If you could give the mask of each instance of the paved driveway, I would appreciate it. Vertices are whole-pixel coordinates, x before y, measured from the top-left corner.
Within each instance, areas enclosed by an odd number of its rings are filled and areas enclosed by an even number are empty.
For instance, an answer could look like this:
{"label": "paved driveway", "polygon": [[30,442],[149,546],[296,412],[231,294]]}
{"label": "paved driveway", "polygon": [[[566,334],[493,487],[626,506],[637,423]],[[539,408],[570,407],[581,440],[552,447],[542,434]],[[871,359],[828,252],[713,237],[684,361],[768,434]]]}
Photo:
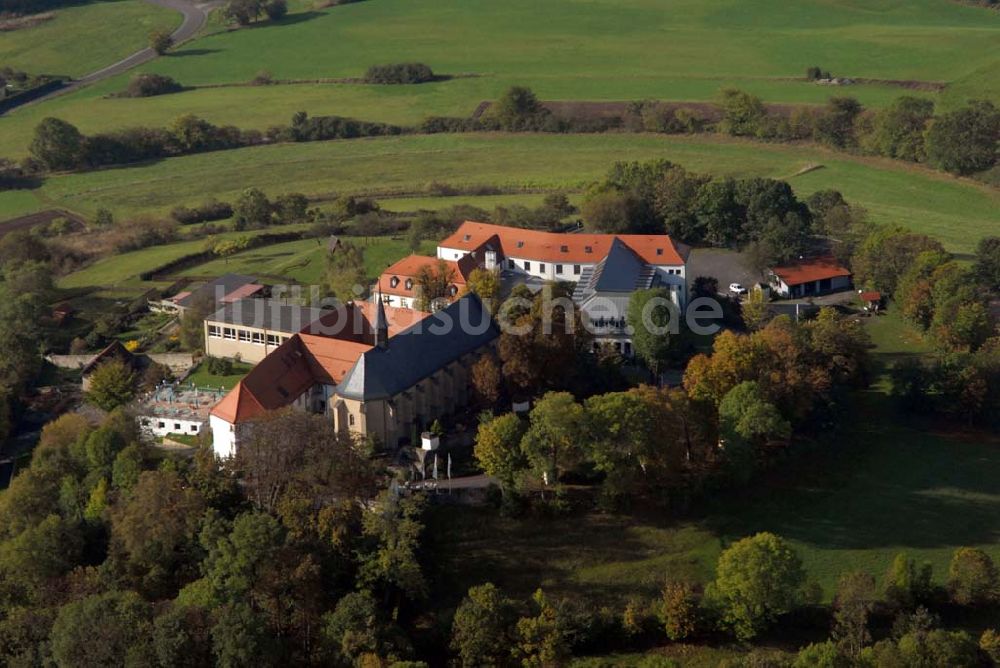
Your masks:
{"label": "paved driveway", "polygon": [[728,286],[732,283],[740,283],[746,288],[762,279],[758,273],[748,268],[745,263],[745,256],[739,252],[726,249],[703,248],[692,250],[688,258],[687,271],[688,286],[693,285],[695,279],[700,276],[708,276],[717,278],[720,292],[728,295]]}

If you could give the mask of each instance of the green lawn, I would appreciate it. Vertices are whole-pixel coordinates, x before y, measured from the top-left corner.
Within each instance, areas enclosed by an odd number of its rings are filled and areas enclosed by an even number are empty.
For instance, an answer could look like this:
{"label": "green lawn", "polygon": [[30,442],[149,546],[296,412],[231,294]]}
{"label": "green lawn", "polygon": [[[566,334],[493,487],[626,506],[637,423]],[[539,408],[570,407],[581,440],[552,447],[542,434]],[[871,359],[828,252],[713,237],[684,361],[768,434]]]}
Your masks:
{"label": "green lawn", "polygon": [[232,388],[238,382],[252,369],[252,365],[248,364],[238,363],[233,363],[233,373],[226,375],[215,375],[208,372],[206,363],[202,363],[184,380],[185,384],[189,384],[193,383],[196,387],[203,388],[217,388],[222,387],[228,390]]}
{"label": "green lawn", "polygon": [[[179,275],[193,277],[216,276],[229,272],[243,273],[293,281],[304,285],[317,284],[321,281],[325,267],[326,239],[305,239],[246,251],[232,256],[226,260],[220,259],[185,270]],[[370,279],[375,279],[386,267],[412,252],[405,240],[380,237],[357,238],[343,237],[344,241],[354,243],[362,247],[364,251],[366,270]],[[428,241],[423,243],[420,254],[435,255],[436,243]]]}
{"label": "green lawn", "polygon": [[[360,76],[374,63],[423,61],[440,74],[469,76],[417,86],[312,85],[211,88],[145,100],[101,99],[124,86],[124,76],[67,97],[24,110],[0,122],[0,155],[23,155],[30,129],[45,115],[59,115],[89,132],[136,124],[163,125],[182,113],[195,112],[215,122],[262,129],[287,121],[295,111],[345,115],[409,124],[433,114],[468,115],[480,101],[494,99],[513,83],[531,86],[543,99],[624,101],[649,98],[698,101],[714,99],[722,87],[737,86],[775,102],[822,103],[832,94],[849,94],[875,107],[905,93],[935,97],[945,106],[963,104],[970,95],[1000,99],[1000,24],[995,13],[942,0],[915,3],[902,0],[803,0],[790,7],[780,0],[566,0],[491,2],[484,0],[441,0],[424,4],[405,0],[375,0],[316,10],[308,2],[293,3],[292,12],[283,22],[208,34],[141,68],[167,74],[186,85],[244,84],[264,67],[276,78],[305,80]],[[955,82],[941,95],[888,86],[864,85],[833,89],[800,80],[809,65],[819,65],[837,75],[881,79]],[[102,45],[79,57],[80,62],[111,62],[98,52],[127,38],[129,29],[92,42]]]}
{"label": "green lawn", "polygon": [[[247,186],[261,187],[271,195],[293,190],[315,195],[349,192],[422,191],[433,181],[462,185],[488,185],[559,189],[581,189],[604,174],[613,161],[667,158],[693,170],[722,175],[759,175],[787,179],[802,197],[818,189],[837,188],[851,201],[865,207],[877,222],[900,224],[936,236],[954,251],[970,251],[981,236],[995,231],[1000,223],[1000,192],[975,183],[888,160],[859,159],[811,146],[770,145],[709,137],[621,134],[587,135],[509,135],[477,134],[414,136],[265,146],[169,159],[146,165],[51,177],[36,193],[40,201],[90,213],[104,205],[120,217],[142,211],[165,212],[179,204],[197,204],[209,196],[232,200]],[[0,193],[0,213],[4,211],[9,193]],[[817,163],[824,167],[796,176],[799,171]]]}
{"label": "green lawn", "polygon": [[[155,29],[173,30],[181,23],[180,13],[139,0],[107,0],[58,9],[54,19],[29,28],[3,33],[0,39],[0,64],[36,74],[47,74],[77,77],[105,67],[134,52],[147,46],[149,33]],[[4,128],[0,134],[8,132]]]}
{"label": "green lawn", "polygon": [[[105,288],[109,295],[120,293],[124,295],[132,294],[136,288],[141,292],[157,285],[153,283],[140,281],[138,277],[140,273],[186,255],[202,251],[205,247],[206,239],[195,239],[157,246],[104,258],[85,268],[59,279],[58,287],[64,289],[95,287]],[[276,232],[275,228],[242,232],[228,232],[217,235],[216,239],[234,238]],[[304,229],[304,225],[294,225],[281,228],[277,231],[296,231]]]}

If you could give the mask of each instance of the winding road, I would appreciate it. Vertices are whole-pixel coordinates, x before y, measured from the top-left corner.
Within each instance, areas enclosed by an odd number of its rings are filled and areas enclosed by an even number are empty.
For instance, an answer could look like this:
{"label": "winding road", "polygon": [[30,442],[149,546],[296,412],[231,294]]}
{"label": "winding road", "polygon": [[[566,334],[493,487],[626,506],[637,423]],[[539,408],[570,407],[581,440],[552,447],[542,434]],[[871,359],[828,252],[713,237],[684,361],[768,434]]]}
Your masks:
{"label": "winding road", "polygon": [[[207,22],[208,15],[211,10],[223,4],[222,0],[214,0],[197,4],[186,0],[145,0],[155,5],[180,12],[183,17],[182,23],[171,35],[175,45],[183,42],[195,36]],[[27,104],[34,104],[78,89],[82,87],[122,73],[156,58],[157,54],[151,48],[147,47],[110,65],[72,81],[66,86]]]}

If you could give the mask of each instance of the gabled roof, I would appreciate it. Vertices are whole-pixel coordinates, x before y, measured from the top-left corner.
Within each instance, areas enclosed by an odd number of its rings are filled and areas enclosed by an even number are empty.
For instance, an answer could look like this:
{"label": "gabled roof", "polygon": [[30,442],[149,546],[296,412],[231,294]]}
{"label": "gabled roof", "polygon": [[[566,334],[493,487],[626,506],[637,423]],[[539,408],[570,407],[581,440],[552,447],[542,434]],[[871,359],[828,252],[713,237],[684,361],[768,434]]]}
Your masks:
{"label": "gabled roof", "polygon": [[[336,308],[324,310],[320,318],[301,331],[305,333],[364,343],[374,343],[374,324],[377,317],[375,303],[368,301],[359,301],[341,305]],[[408,309],[383,306],[388,328],[389,337],[410,327],[426,317],[429,313]]]}
{"label": "gabled roof", "polygon": [[468,251],[478,251],[490,245],[501,248],[504,256],[556,263],[562,262],[594,264],[609,254],[613,240],[617,238],[632,250],[645,262],[656,265],[684,265],[684,260],[677,246],[668,235],[569,234],[509,227],[466,220],[454,234],[439,243],[439,247]]}
{"label": "gabled roof", "polygon": [[214,304],[220,303],[224,298],[249,284],[255,284],[255,278],[245,275],[228,273],[192,291],[179,293],[169,300],[184,308],[192,306],[197,300],[207,298],[212,299]]}
{"label": "gabled roof", "polygon": [[792,286],[831,278],[850,276],[852,272],[838,263],[834,257],[826,256],[801,261],[790,265],[771,268],[771,272],[779,278],[788,286]]}
{"label": "gabled roof", "polygon": [[337,385],[364,351],[372,347],[367,344],[306,334],[296,334],[268,355],[257,365],[213,409],[211,414],[232,423],[243,422],[257,417],[266,411],[279,409],[289,405],[316,384]]}
{"label": "gabled roof", "polygon": [[398,395],[464,355],[478,350],[499,336],[500,331],[476,295],[470,293],[409,329],[390,338],[385,348],[372,348],[361,355],[353,367],[337,388],[337,393],[342,396],[364,400],[387,398]]}
{"label": "gabled roof", "polygon": [[94,371],[97,367],[105,362],[113,360],[120,360],[130,366],[135,367],[135,357],[132,353],[128,351],[120,341],[116,339],[101,351],[82,368],[82,375],[87,375]]}

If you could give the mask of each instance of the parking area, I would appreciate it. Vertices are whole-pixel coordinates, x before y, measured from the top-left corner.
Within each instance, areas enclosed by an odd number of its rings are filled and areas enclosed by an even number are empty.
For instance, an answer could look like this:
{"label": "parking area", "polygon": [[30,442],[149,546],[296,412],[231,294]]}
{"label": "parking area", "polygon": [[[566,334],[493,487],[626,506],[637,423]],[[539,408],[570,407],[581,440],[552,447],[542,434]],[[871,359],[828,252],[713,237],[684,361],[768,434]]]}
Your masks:
{"label": "parking area", "polygon": [[700,276],[708,276],[716,278],[718,282],[720,293],[728,296],[728,286],[733,283],[738,283],[747,288],[762,279],[759,273],[747,267],[744,254],[736,251],[725,249],[704,248],[692,250],[688,258],[687,269],[688,284],[692,285],[695,279]]}

